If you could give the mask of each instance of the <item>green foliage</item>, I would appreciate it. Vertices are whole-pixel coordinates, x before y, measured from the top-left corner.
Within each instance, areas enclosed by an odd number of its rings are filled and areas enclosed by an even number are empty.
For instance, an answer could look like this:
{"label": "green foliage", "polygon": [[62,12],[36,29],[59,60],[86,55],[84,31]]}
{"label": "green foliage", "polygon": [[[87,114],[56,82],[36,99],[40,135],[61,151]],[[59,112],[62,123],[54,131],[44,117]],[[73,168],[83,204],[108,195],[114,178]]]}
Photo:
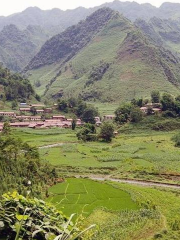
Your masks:
{"label": "green foliage", "polygon": [[3,135],[9,135],[11,131],[11,128],[9,122],[4,122],[3,129],[2,133],[3,131]]}
{"label": "green foliage", "polygon": [[109,63],[106,63],[102,61],[101,63],[100,61],[100,65],[96,67],[93,67],[91,71],[89,76],[89,80],[86,82],[86,86],[90,86],[88,85],[95,83],[93,82],[101,80],[108,69],[109,69],[110,65]]}
{"label": "green foliage", "polygon": [[98,112],[97,109],[96,109],[92,106],[88,106],[84,111],[81,117],[82,120],[87,123],[95,124],[95,117],[98,116]]}
{"label": "green foliage", "polygon": [[161,98],[162,110],[164,111],[169,110],[173,110],[174,108],[174,99],[170,94],[164,93]]}
{"label": "green foliage", "polygon": [[115,129],[113,124],[109,122],[104,122],[101,126],[99,137],[105,141],[107,142],[111,142],[114,135],[114,131]]}
{"label": "green foliage", "polygon": [[16,192],[4,194],[0,203],[0,239],[7,239],[11,240],[18,239],[25,239],[30,240],[34,239],[45,240],[53,240],[57,237],[57,239],[77,239],[80,232],[75,224],[72,223],[72,217],[68,219],[61,212],[56,209],[51,205],[47,204],[42,200],[26,198]]}
{"label": "green foliage", "polygon": [[12,109],[17,109],[18,105],[17,101],[16,100],[12,102]]}
{"label": "green foliage", "polygon": [[129,119],[130,121],[130,115],[132,108],[132,104],[128,103],[126,103],[122,105],[117,108],[115,112],[116,117],[115,120],[118,123],[124,123],[128,121]]}
{"label": "green foliage", "polygon": [[152,103],[159,103],[160,101],[160,92],[156,90],[155,90],[151,92],[151,99]]}
{"label": "green foliage", "polygon": [[142,111],[139,109],[141,108],[135,107],[133,108],[132,109],[130,115],[130,121],[136,123],[141,121],[143,117]]}
{"label": "green foliage", "polygon": [[[54,168],[47,164],[41,162],[39,158],[39,154],[36,147],[32,147],[26,143],[24,143],[19,139],[12,137],[7,136],[7,137],[2,136],[0,139],[0,180],[2,184],[0,190],[0,194],[13,189],[18,189],[19,193],[26,195],[29,190],[30,194],[34,196],[39,196],[43,195],[43,193],[48,184],[54,183],[57,176],[54,172]],[[30,185],[28,184],[30,181]]]}
{"label": "green foliage", "polygon": [[172,139],[175,143],[176,148],[177,147],[180,147],[180,134],[179,133],[177,134],[176,135],[172,137]]}
{"label": "green foliage", "polygon": [[95,125],[88,123],[84,125],[82,129],[78,131],[77,136],[77,137],[79,140],[88,141],[95,141],[97,138],[96,133],[95,135],[96,131]]}
{"label": "green foliage", "polygon": [[0,85],[3,86],[4,90],[4,95],[6,100],[10,101],[17,100],[25,100],[30,98],[30,97],[35,95],[34,91],[29,81],[30,80],[25,79],[21,76],[18,74],[13,74],[6,68],[2,68],[4,67],[0,66]]}
{"label": "green foliage", "polygon": [[31,107],[30,111],[34,116],[37,115],[37,111],[35,107]]}
{"label": "green foliage", "polygon": [[58,103],[58,108],[59,110],[67,113],[68,111],[68,102],[65,100],[60,100],[59,98]]}
{"label": "green foliage", "polygon": [[73,117],[72,124],[72,130],[75,130],[76,128],[76,121],[78,121],[74,118]]}
{"label": "green foliage", "polygon": [[134,101],[130,103],[126,103],[117,108],[115,112],[116,118],[115,116],[115,121],[120,124],[123,123],[125,123],[129,121],[133,122],[137,122],[141,121],[143,116],[141,111],[137,105],[142,103],[142,100],[136,102],[136,100],[134,100]]}

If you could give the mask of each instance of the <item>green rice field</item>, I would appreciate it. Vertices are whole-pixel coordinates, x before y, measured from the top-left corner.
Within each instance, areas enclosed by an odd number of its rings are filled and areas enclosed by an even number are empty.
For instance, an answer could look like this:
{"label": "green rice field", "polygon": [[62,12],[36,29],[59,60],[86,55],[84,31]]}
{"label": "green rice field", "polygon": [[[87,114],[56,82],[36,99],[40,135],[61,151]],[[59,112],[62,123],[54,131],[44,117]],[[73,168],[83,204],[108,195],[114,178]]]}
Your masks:
{"label": "green rice field", "polygon": [[71,178],[66,180],[64,183],[61,183],[51,187],[49,190],[50,198],[49,196],[48,201],[54,204],[58,208],[63,211],[67,216],[73,213],[88,215],[98,208],[104,208],[110,210],[114,210],[118,211],[123,210],[134,210],[138,209],[138,205],[132,200],[130,195],[126,192],[104,183],[94,181],[87,179],[75,179]]}

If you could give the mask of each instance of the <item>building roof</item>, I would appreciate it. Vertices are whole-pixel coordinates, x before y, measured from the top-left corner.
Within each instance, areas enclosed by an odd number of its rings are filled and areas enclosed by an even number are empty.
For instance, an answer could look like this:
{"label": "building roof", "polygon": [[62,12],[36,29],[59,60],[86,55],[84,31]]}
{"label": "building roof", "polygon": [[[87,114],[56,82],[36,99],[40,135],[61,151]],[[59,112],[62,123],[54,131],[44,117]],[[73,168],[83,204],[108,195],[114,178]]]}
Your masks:
{"label": "building roof", "polygon": [[65,116],[61,115],[55,115],[51,117],[55,118],[67,118]]}
{"label": "building roof", "polygon": [[19,108],[20,111],[30,111],[32,109],[30,108]]}
{"label": "building roof", "polygon": [[15,114],[15,112],[7,112],[4,111],[0,112],[0,114]]}
{"label": "building roof", "polygon": [[46,105],[42,104],[30,104],[31,107],[44,107]]}

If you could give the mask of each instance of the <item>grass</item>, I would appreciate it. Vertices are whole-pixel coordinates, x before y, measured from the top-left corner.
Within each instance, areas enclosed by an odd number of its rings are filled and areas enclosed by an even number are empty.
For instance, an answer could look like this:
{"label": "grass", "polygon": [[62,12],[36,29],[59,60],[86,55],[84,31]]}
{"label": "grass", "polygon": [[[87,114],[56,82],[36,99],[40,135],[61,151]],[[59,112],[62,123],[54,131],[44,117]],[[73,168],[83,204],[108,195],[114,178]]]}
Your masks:
{"label": "grass", "polygon": [[110,144],[99,142],[82,143],[80,142],[68,143],[62,146],[46,149],[41,149],[40,151],[42,158],[57,167],[61,173],[70,174],[108,174],[114,177],[142,179],[150,180],[174,182],[180,182],[180,168],[179,164],[180,154],[180,149],[175,147],[174,142],[170,139],[175,135],[175,131],[167,132],[161,132],[151,131],[151,133],[144,131],[137,132],[135,133],[122,133],[114,139],[112,143]]}
{"label": "grass", "polygon": [[136,186],[127,184],[113,183],[111,182],[110,184],[117,188],[127,191],[140,206],[141,209],[134,212],[130,211],[116,213],[112,211],[104,211],[99,209],[93,212],[85,221],[87,225],[91,224],[93,222],[99,226],[99,231],[92,237],[86,239],[106,240],[104,239],[112,240],[116,239],[135,240],[157,239],[168,240],[179,239],[180,235],[180,217],[179,213],[180,203],[179,199],[180,197],[180,192],[153,188]]}
{"label": "grass", "polygon": [[58,184],[50,188],[49,191],[50,195],[53,195],[47,200],[54,204],[64,212],[65,214],[70,215],[72,212],[80,214],[83,212],[85,215],[89,215],[94,209],[101,208],[105,208],[109,210],[113,210],[117,211],[124,210],[134,210],[138,209],[137,204],[131,199],[130,195],[126,192],[112,187],[112,186],[105,184],[86,179],[66,179],[66,182]]}
{"label": "grass", "polygon": [[34,129],[24,128],[22,129],[13,129],[12,134],[13,135],[20,138],[24,141],[34,146],[38,146],[36,147],[43,146],[64,142],[72,142],[77,141],[77,139],[73,131],[69,129],[54,128],[48,129]]}

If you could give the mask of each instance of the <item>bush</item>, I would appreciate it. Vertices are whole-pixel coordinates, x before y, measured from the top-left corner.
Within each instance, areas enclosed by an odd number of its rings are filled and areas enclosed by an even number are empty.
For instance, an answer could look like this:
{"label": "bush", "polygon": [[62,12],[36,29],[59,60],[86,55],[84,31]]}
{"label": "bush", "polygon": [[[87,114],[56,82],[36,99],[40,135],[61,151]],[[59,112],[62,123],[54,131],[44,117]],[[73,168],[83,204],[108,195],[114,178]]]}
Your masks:
{"label": "bush", "polygon": [[136,123],[141,121],[143,117],[142,111],[137,107],[134,107],[131,111],[130,116],[131,122],[135,122]]}
{"label": "bush", "polygon": [[108,122],[104,122],[101,127],[100,134],[99,133],[99,138],[100,138],[107,142],[111,142],[114,135],[114,125],[112,123]]}
{"label": "bush", "polygon": [[77,133],[77,137],[79,140],[88,141],[95,141],[97,140],[96,129],[94,125],[89,123],[87,124],[85,124],[83,128]]}
{"label": "bush", "polygon": [[180,133],[176,134],[176,135],[172,137],[172,139],[175,143],[176,148],[177,147],[180,147]]}
{"label": "bush", "polygon": [[171,120],[167,120],[160,122],[154,124],[152,128],[153,130],[160,131],[169,131],[173,130],[178,129],[180,128],[180,122],[177,121],[173,119]]}
{"label": "bush", "polygon": [[[35,239],[44,240],[49,239],[54,239],[58,236],[65,236],[61,239],[69,239],[79,233],[78,228],[72,223],[71,219],[66,218],[61,212],[57,210],[52,206],[48,204],[41,200],[35,199],[37,198],[32,199],[26,198],[14,191],[11,195],[10,193],[2,195],[2,199],[0,202],[0,239],[7,239],[11,240],[18,239],[25,239],[29,240]],[[78,237],[74,239],[79,239]]]}

